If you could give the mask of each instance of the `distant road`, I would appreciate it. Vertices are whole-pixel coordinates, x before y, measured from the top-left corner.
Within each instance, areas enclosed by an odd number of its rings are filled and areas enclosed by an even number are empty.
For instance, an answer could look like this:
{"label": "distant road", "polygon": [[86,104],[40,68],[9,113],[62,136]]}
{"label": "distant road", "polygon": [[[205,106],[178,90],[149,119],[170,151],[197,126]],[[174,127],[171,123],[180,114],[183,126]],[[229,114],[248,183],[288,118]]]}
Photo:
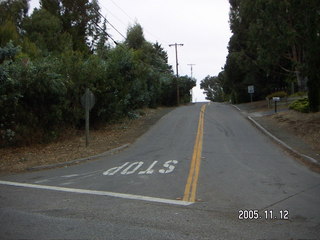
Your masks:
{"label": "distant road", "polygon": [[320,175],[311,171],[286,154],[281,149],[254,127],[235,109],[231,105],[214,103],[199,103],[177,108],[166,115],[125,151],[97,160],[69,167],[1,177],[0,182],[0,239],[203,239],[317,239],[320,235]]}

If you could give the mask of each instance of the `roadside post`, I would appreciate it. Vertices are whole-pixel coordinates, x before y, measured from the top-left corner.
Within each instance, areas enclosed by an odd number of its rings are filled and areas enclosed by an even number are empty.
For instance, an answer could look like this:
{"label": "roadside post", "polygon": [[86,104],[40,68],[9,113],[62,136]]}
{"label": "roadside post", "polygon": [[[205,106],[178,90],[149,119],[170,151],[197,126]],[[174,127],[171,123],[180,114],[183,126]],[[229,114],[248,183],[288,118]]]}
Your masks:
{"label": "roadside post", "polygon": [[255,85],[249,85],[248,88],[248,92],[250,95],[250,99],[252,103],[253,100],[254,86]]}
{"label": "roadside post", "polygon": [[273,97],[274,105],[275,113],[277,113],[277,102],[279,102],[280,101],[280,97]]}
{"label": "roadside post", "polygon": [[81,103],[82,105],[85,109],[85,132],[86,144],[86,148],[89,144],[89,113],[90,111],[93,107],[95,103],[95,97],[93,93],[88,89],[90,88],[86,88],[85,92],[81,98]]}

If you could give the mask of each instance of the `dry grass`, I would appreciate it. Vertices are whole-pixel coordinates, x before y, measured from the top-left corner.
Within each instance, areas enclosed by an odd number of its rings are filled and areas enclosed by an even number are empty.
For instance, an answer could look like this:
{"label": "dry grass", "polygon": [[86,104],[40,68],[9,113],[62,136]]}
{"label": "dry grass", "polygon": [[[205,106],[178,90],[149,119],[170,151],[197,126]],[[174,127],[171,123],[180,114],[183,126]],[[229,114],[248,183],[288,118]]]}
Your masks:
{"label": "dry grass", "polygon": [[291,111],[279,113],[275,115],[269,117],[277,121],[280,127],[292,132],[296,135],[300,137],[312,146],[312,148],[318,152],[320,152],[320,112],[316,113],[302,113],[290,110]]}
{"label": "dry grass", "polygon": [[64,162],[95,155],[134,141],[138,137],[144,133],[153,124],[166,113],[172,109],[169,108],[160,108],[156,109],[145,109],[143,110],[145,114],[141,117],[133,120],[128,119],[116,124],[109,124],[97,130],[90,130],[90,144],[86,149],[85,144],[84,131],[66,130],[64,135],[58,141],[48,144],[37,144],[26,147],[22,147],[0,148],[0,173],[6,173],[21,172],[31,167]]}

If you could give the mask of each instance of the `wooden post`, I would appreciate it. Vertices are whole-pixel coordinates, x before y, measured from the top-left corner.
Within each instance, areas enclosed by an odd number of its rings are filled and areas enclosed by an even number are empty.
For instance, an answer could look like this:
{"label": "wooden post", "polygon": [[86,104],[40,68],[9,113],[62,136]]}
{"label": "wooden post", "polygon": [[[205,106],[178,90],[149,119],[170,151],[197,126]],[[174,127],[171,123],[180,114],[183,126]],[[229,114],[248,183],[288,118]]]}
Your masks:
{"label": "wooden post", "polygon": [[85,130],[86,134],[85,132],[86,138],[86,148],[89,144],[89,115],[90,107],[89,90],[90,89],[86,88],[85,95]]}

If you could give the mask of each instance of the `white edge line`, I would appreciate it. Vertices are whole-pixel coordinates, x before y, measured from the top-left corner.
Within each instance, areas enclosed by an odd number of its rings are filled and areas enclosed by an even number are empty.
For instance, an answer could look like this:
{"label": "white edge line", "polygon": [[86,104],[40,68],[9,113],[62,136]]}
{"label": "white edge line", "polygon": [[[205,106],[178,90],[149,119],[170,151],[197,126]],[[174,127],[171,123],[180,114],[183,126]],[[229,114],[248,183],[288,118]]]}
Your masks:
{"label": "white edge line", "polygon": [[14,182],[8,181],[1,181],[0,179],[0,184],[5,185],[20,187],[24,187],[31,188],[49,190],[67,192],[73,193],[88,194],[94,195],[107,196],[121,198],[134,200],[138,200],[161,203],[178,205],[187,206],[193,204],[192,202],[188,202],[184,201],[159,198],[145,196],[128,194],[119,193],[104,191],[90,190],[71,188],[59,187],[55,186],[41,185],[25,183]]}
{"label": "white edge line", "polygon": [[238,107],[232,104],[232,106],[236,108],[236,109],[240,111],[242,110]]}
{"label": "white edge line", "polygon": [[308,159],[313,162],[313,163],[318,164],[317,160],[316,160],[313,158],[306,155],[300,153],[285,143],[281,140],[276,137],[268,131],[252,118],[249,115],[248,118],[251,121],[266,134],[277,142],[279,143],[291,151],[298,155]]}

